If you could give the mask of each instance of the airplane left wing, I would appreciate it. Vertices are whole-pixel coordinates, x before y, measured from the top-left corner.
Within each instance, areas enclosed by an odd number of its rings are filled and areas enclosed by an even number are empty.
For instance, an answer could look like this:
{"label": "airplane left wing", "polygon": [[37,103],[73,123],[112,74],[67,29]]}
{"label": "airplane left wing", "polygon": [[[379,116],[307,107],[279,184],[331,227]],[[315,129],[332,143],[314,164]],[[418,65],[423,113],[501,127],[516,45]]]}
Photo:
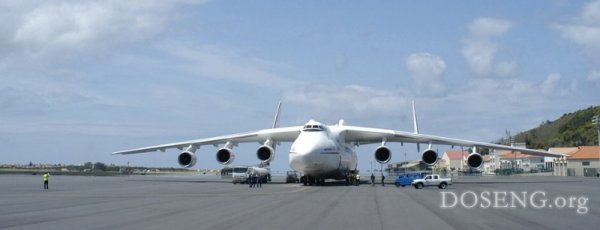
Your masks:
{"label": "airplane left wing", "polygon": [[354,142],[358,144],[369,144],[387,142],[392,142],[430,144],[458,146],[483,148],[503,150],[516,151],[531,155],[553,157],[562,157],[566,155],[562,154],[552,153],[546,151],[523,148],[489,143],[472,141],[445,137],[422,134],[399,131],[373,128],[349,126],[345,126],[345,138],[346,142]]}
{"label": "airplane left wing", "polygon": [[113,155],[120,154],[132,154],[157,151],[161,151],[163,152],[167,149],[174,148],[183,149],[192,146],[195,148],[205,145],[216,145],[230,143],[233,145],[240,143],[259,142],[261,144],[268,140],[275,142],[290,142],[296,139],[302,130],[302,126],[295,127],[290,127],[266,129],[252,132],[242,133],[215,137],[166,144],[140,148],[120,151],[112,153]]}

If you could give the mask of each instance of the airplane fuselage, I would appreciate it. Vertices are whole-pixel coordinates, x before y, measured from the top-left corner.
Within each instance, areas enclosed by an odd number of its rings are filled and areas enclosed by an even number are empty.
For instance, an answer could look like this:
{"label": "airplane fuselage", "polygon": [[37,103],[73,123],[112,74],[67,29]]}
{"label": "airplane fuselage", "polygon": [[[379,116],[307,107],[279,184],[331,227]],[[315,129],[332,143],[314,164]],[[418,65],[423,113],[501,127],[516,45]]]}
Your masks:
{"label": "airplane fuselage", "polygon": [[336,126],[326,126],[316,122],[312,121],[307,123],[302,131],[292,144],[289,155],[289,163],[291,168],[308,176],[326,179],[344,179],[349,172],[357,169],[357,156],[352,143],[346,143],[343,134],[343,130]]}

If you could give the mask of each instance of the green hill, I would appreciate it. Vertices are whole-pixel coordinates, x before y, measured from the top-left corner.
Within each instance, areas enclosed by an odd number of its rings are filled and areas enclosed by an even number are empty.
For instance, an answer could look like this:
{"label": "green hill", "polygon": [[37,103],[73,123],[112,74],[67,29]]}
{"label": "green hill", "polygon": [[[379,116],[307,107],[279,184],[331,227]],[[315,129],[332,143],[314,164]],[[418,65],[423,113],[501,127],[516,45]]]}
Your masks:
{"label": "green hill", "polygon": [[537,149],[546,149],[550,147],[569,147],[591,145],[597,145],[598,138],[597,135],[597,128],[593,125],[591,120],[594,115],[600,115],[600,106],[594,106],[596,107],[591,107],[571,113],[564,114],[558,119],[554,121],[547,121],[542,123],[539,127],[517,134],[514,138],[515,142],[525,142],[527,147]]}

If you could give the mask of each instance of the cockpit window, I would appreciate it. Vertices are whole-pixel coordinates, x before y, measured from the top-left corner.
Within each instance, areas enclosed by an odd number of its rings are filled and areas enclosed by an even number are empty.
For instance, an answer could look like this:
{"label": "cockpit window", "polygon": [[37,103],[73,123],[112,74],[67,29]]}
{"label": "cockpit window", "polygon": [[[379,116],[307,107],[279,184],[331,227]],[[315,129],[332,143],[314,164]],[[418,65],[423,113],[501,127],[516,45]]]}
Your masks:
{"label": "cockpit window", "polygon": [[306,125],[303,130],[304,131],[323,131],[323,127],[319,125]]}

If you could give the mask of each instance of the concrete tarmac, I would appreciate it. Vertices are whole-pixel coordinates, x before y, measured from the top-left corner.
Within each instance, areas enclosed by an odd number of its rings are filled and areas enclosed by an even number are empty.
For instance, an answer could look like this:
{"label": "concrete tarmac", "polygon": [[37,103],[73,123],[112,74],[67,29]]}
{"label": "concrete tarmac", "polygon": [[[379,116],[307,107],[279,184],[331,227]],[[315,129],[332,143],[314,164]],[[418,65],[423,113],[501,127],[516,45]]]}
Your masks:
{"label": "concrete tarmac", "polygon": [[[50,190],[44,191],[41,175],[0,175],[0,229],[284,229],[288,230],[299,229],[597,229],[600,224],[600,180],[596,178],[512,177],[467,177],[455,178],[456,183],[445,190],[429,187],[419,190],[410,187],[398,188],[389,184],[384,187],[377,185],[346,186],[338,184],[314,187],[282,183],[283,178],[275,178],[281,183],[263,184],[263,188],[250,188],[246,185],[236,185],[213,176],[183,177],[135,176],[110,177],[50,176]],[[525,202],[511,200],[511,192],[526,198]],[[491,203],[484,202],[485,193],[490,193]],[[457,197],[456,205],[452,206],[452,193]],[[585,205],[578,205],[582,198],[587,198]],[[498,199],[493,199],[494,194],[500,194]],[[545,199],[546,206],[540,208]]]}

